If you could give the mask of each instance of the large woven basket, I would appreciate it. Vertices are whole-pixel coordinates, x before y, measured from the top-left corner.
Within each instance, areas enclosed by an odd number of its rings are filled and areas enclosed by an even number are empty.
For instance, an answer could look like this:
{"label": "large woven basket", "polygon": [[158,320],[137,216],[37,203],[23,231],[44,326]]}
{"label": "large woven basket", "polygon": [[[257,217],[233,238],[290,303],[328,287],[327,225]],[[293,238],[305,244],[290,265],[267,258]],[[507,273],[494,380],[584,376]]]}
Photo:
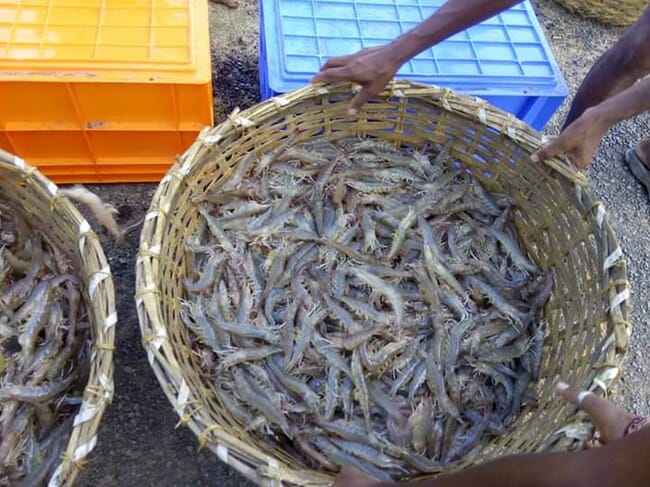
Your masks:
{"label": "large woven basket", "polygon": [[183,424],[187,424],[198,437],[201,445],[210,447],[221,460],[261,485],[331,485],[333,475],[308,470],[299,460],[280,450],[263,449],[250,435],[232,423],[220,407],[213,385],[203,376],[180,317],[178,301],[183,292],[181,277],[185,273],[184,240],[195,231],[200,221],[190,200],[192,196],[215,190],[227,180],[240,157],[253,150],[260,155],[279,146],[290,136],[298,134],[295,143],[319,137],[372,136],[397,144],[420,146],[426,141],[441,144],[451,137],[454,141],[453,157],[470,167],[487,188],[513,195],[523,212],[515,221],[528,249],[542,268],[556,265],[556,289],[545,311],[549,327],[537,391],[541,399],[536,410],[525,409],[510,432],[485,447],[481,454],[464,462],[460,468],[503,454],[576,448],[589,426],[583,415],[554,397],[553,386],[558,377],[603,392],[620,373],[620,361],[628,345],[630,330],[626,267],[619,246],[605,216],[603,205],[592,197],[585,178],[559,159],[545,164],[532,164],[528,156],[541,145],[540,135],[520,121],[478,99],[459,95],[449,90],[403,82],[394,82],[352,119],[345,114],[353,93],[350,85],[311,86],[261,103],[246,111],[233,113],[224,123],[212,129],[206,128],[162,180],[154,197],[142,231],[136,278],[136,303],[145,348],[152,368]]}
{"label": "large woven basket", "polygon": [[597,20],[603,23],[618,26],[628,26],[635,22],[649,5],[647,0],[554,0],[559,4],[571,11],[578,14],[591,19]]}
{"label": "large woven basket", "polygon": [[72,432],[61,461],[49,480],[49,487],[72,486],[87,457],[96,445],[98,428],[105,409],[113,398],[113,368],[114,332],[117,319],[113,281],[108,263],[98,238],[82,215],[60,191],[57,186],[36,169],[17,157],[0,150],[0,198],[28,220],[47,242],[69,258],[73,265],[73,273],[83,282],[81,289],[91,329],[91,347],[90,368],[81,406],[74,419]]}

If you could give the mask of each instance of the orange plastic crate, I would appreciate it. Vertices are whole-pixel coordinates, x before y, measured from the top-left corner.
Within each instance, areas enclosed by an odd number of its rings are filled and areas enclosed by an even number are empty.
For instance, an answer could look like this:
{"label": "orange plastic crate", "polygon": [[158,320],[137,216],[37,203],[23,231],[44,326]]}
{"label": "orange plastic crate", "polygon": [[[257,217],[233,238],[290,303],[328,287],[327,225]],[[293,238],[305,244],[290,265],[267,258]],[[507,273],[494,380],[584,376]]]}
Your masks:
{"label": "orange plastic crate", "polygon": [[176,157],[191,144],[202,128],[213,123],[210,50],[207,0],[0,0],[0,147],[23,158],[57,183],[88,182],[154,182],[160,180]]}

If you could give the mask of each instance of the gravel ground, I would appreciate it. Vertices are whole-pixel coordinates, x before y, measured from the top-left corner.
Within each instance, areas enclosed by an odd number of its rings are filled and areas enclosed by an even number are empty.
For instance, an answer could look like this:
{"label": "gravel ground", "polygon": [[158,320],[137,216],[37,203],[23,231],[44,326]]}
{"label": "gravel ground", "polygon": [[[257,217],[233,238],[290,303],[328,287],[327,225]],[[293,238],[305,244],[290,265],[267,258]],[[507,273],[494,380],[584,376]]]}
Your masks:
{"label": "gravel ground", "polygon": [[[235,472],[224,465],[208,450],[197,452],[197,440],[187,427],[175,428],[177,418],[149,367],[142,349],[138,323],[133,301],[134,285],[134,263],[139,235],[134,231],[119,248],[104,233],[104,246],[114,274],[118,301],[119,323],[116,340],[115,399],[102,421],[98,445],[77,484],[81,486],[185,486],[220,485],[224,487],[251,485]],[[642,352],[650,348],[648,333],[648,290],[643,285],[642,276],[647,274],[650,260],[648,196],[642,186],[631,176],[621,158],[625,150],[650,132],[650,118],[646,116],[619,125],[607,135],[587,173],[596,194],[607,206],[611,223],[627,254],[635,307],[633,315],[634,329],[632,347],[616,401],[645,414],[650,414],[649,380],[644,372],[650,370],[648,354]],[[258,25],[257,1],[242,0],[238,10],[229,10],[221,5],[210,5],[215,101],[215,122],[219,124],[234,107],[248,108],[259,100],[257,69]],[[536,0],[538,15],[573,94],[594,60],[615,41],[621,31],[572,16],[549,0]],[[119,206],[121,223],[126,224],[138,221],[145,213],[156,186],[143,184],[88,186],[107,200]],[[568,100],[548,125],[548,133],[556,133],[567,111]]]}

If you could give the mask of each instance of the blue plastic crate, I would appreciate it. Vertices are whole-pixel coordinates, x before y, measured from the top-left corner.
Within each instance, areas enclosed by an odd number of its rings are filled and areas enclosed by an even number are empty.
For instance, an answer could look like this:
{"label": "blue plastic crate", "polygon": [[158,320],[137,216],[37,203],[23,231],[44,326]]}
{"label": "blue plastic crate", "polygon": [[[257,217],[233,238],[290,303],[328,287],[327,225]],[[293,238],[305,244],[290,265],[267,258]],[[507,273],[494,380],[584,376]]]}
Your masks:
{"label": "blue plastic crate", "polygon": [[[530,4],[527,0],[421,53],[402,66],[396,77],[423,83],[449,87],[460,92],[480,97],[519,118],[538,130],[542,129],[568,95],[567,85]],[[367,47],[382,45],[421,22],[444,4],[442,0],[260,0],[260,89],[262,99],[303,87],[329,58],[354,52]]]}

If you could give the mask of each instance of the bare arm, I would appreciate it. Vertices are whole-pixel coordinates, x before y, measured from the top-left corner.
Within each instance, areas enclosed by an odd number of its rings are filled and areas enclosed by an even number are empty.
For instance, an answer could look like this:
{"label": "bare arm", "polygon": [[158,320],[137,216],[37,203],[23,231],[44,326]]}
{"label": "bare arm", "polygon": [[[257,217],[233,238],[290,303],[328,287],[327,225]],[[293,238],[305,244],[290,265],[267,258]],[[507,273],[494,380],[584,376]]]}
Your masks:
{"label": "bare arm", "polygon": [[563,128],[567,127],[583,114],[585,110],[596,105],[628,88],[639,79],[650,73],[650,6],[642,15],[621,37],[618,42],[604,53],[594,64],[583,81],[575,97]]}
{"label": "bare arm", "polygon": [[485,20],[509,8],[522,0],[450,0],[428,18],[414,28],[400,36],[391,43],[401,65],[416,55],[453,35]]}
{"label": "bare arm", "polygon": [[413,484],[413,487],[473,487],[478,485],[486,487],[615,487],[623,482],[626,487],[640,487],[650,485],[650,466],[647,461],[647,450],[650,445],[650,427],[603,447],[577,452],[520,455],[506,457],[459,473],[441,477],[437,479]]}
{"label": "bare arm", "polygon": [[[496,487],[614,487],[621,485],[636,487],[650,485],[650,464],[647,460],[647,452],[650,445],[650,424],[626,436],[626,432],[635,418],[633,414],[596,395],[590,394],[584,398],[580,408],[586,412],[595,428],[600,432],[600,440],[604,447],[578,452],[569,452],[508,456],[452,474],[442,475],[437,478],[405,484],[378,481],[353,468],[343,467],[333,487],[398,487],[407,485],[413,487]],[[559,380],[556,385],[556,393],[571,404],[578,406],[581,390]]]}
{"label": "bare arm", "polygon": [[628,487],[647,487],[650,483],[650,464],[647,460],[647,453],[650,446],[650,427],[646,427],[635,433],[601,447],[577,452],[565,452],[508,456],[452,474],[444,475],[434,478],[406,484],[397,482],[380,482],[369,478],[356,471],[344,470],[333,487],[414,487],[608,487],[617,487],[622,484]]}
{"label": "bare arm", "polygon": [[607,129],[615,124],[633,117],[650,110],[650,77],[646,77],[633,85],[629,88],[615,96],[606,100],[594,108],[594,109],[600,121]]}
{"label": "bare arm", "polygon": [[[575,453],[559,453],[518,455],[505,457],[455,474],[443,475],[435,479],[425,480],[411,484],[410,487],[492,487],[595,487],[608,485],[593,483],[594,473],[600,473],[594,454],[589,451]],[[403,487],[404,484],[394,483],[378,483],[375,487]]]}
{"label": "bare arm", "polygon": [[545,146],[533,155],[533,160],[545,160],[566,153],[572,162],[577,168],[582,168],[589,164],[602,138],[609,128],[617,123],[650,110],[650,77],[646,77],[625,90],[595,106],[588,109],[574,122],[564,130],[560,136]]}
{"label": "bare arm", "polygon": [[382,90],[404,63],[417,54],[443,40],[512,6],[522,0],[450,0],[432,15],[417,26],[385,45],[361,50],[353,54],[330,58],[316,75],[312,78],[312,82],[352,81],[360,84],[363,88],[352,101],[351,110],[356,111],[373,96]]}

